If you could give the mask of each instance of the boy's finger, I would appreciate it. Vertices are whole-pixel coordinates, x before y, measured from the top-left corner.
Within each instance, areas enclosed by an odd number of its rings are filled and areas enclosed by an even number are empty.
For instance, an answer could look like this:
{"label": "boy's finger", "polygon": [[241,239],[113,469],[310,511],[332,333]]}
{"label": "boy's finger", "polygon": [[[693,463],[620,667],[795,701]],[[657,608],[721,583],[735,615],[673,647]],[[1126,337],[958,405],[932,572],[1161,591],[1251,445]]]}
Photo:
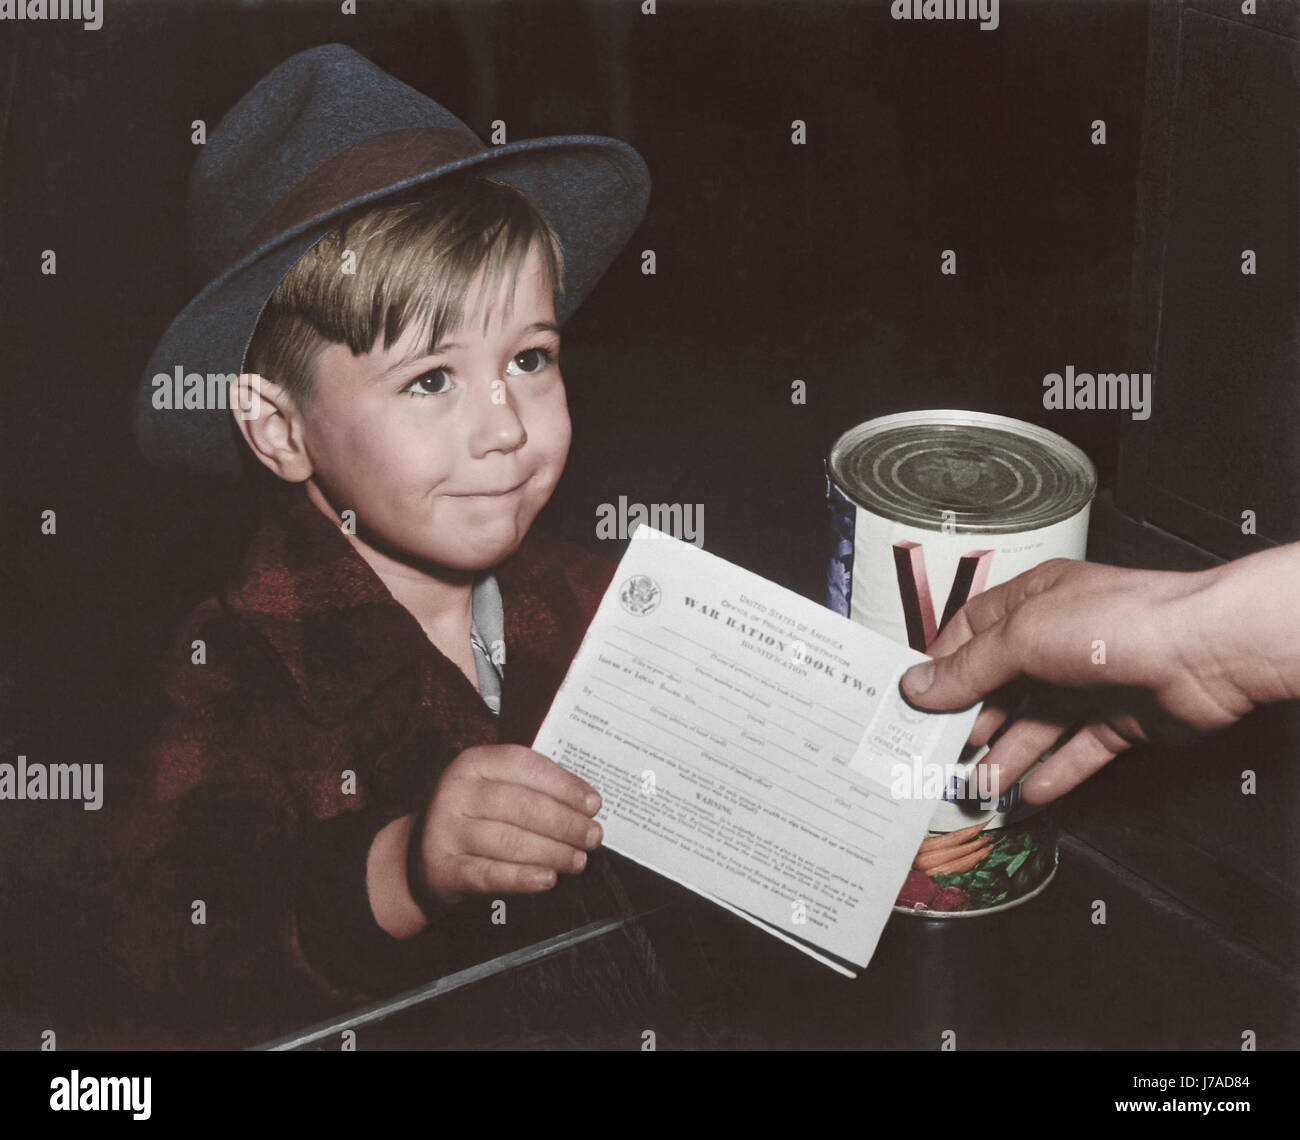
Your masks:
{"label": "boy's finger", "polygon": [[551,889],[557,881],[556,871],[549,868],[510,863],[475,855],[461,855],[452,860],[448,868],[449,873],[454,882],[454,890],[484,894],[501,893],[537,893]]}
{"label": "boy's finger", "polygon": [[599,812],[601,798],[597,790],[584,780],[541,754],[522,746],[510,745],[485,749],[475,765],[476,771],[492,780],[526,785],[591,816]]}
{"label": "boy's finger", "polygon": [[554,869],[559,872],[576,873],[586,866],[587,856],[584,850],[499,820],[475,820],[462,832],[461,843],[465,854],[475,855],[502,862]]}
{"label": "boy's finger", "polygon": [[524,784],[492,779],[477,781],[472,798],[462,814],[471,819],[503,823],[577,848],[592,849],[603,839],[603,829],[586,814],[544,792]]}

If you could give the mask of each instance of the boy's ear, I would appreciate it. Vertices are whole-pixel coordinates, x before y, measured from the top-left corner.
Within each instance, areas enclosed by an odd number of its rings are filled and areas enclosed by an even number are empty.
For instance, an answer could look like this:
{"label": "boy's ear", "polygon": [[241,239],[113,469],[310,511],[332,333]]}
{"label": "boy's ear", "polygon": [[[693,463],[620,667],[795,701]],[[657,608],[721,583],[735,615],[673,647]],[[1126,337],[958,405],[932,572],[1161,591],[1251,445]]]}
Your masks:
{"label": "boy's ear", "polygon": [[304,444],[302,417],[296,406],[281,387],[257,373],[238,375],[231,408],[235,421],[253,453],[272,472],[288,482],[301,483],[314,473]]}

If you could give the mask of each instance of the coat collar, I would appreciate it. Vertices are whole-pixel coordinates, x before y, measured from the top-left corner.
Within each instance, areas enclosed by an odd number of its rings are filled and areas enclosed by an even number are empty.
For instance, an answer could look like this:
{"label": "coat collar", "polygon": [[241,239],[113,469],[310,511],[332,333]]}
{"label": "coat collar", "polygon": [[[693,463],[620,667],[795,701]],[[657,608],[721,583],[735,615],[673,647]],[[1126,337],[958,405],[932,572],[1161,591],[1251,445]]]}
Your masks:
{"label": "coat collar", "polygon": [[291,688],[315,720],[338,720],[397,673],[414,673],[424,646],[436,653],[415,618],[400,605],[340,531],[309,499],[302,484],[272,490],[265,505],[263,518],[222,598],[225,608],[263,640],[287,675]]}
{"label": "coat collar", "polygon": [[[417,621],[396,599],[336,526],[310,501],[302,484],[274,489],[240,566],[221,597],[226,610],[258,635],[280,666],[298,700],[317,723],[337,722],[384,687],[401,699],[416,700],[422,661],[427,661],[436,686],[489,726],[499,723],[465,676],[430,642]],[[529,534],[516,554],[495,569],[504,607],[506,655],[499,738],[530,743],[590,620],[604,582],[598,574],[595,589],[576,594],[568,580],[573,551],[546,536]]]}

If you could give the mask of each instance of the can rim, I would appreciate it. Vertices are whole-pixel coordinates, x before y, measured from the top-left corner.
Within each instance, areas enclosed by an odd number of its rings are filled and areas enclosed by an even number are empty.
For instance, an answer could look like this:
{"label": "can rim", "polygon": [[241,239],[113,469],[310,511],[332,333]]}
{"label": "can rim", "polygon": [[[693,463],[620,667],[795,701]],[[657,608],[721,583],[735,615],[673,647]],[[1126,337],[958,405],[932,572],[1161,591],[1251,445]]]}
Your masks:
{"label": "can rim", "polygon": [[1000,430],[1035,443],[1067,465],[1075,467],[1082,477],[1082,484],[1044,515],[1002,522],[958,522],[950,529],[957,534],[993,534],[1037,531],[1075,517],[1087,507],[1095,496],[1098,483],[1096,467],[1086,453],[1058,433],[1029,422],[992,413],[955,409],[936,409],[896,413],[864,421],[842,433],[833,444],[824,462],[826,476],[842,495],[855,506],[887,520],[938,532],[945,531],[944,523],[927,514],[890,510],[883,503],[867,504],[864,496],[848,486],[838,461],[850,447],[899,427],[982,427]]}

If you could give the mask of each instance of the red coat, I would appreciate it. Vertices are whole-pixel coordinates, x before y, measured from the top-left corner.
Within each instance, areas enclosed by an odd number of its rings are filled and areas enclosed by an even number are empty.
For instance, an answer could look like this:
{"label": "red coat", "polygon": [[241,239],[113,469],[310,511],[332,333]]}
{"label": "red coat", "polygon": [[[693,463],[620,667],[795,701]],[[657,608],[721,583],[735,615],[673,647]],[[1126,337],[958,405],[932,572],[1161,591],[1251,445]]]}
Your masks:
{"label": "red coat", "polygon": [[[523,943],[543,928],[570,925],[573,881],[537,898],[511,899],[505,928],[489,923],[490,899],[468,900],[420,936],[399,943],[374,923],[365,892],[365,853],[382,825],[423,805],[446,764],[471,745],[499,742],[530,744],[612,574],[613,564],[552,537],[530,533],[518,553],[496,569],[505,616],[506,659],[499,720],[458,668],[441,654],[334,525],[295,487],[277,492],[238,572],[221,595],[202,604],[185,622],[140,722],[139,751],[148,768],[144,803],[110,843],[116,898],[109,936],[117,951],[131,1024],[115,1022],[109,1045],[242,1045],[256,1043]],[[195,923],[196,899],[204,903],[206,922]],[[346,773],[354,773],[355,794],[345,791]]]}

